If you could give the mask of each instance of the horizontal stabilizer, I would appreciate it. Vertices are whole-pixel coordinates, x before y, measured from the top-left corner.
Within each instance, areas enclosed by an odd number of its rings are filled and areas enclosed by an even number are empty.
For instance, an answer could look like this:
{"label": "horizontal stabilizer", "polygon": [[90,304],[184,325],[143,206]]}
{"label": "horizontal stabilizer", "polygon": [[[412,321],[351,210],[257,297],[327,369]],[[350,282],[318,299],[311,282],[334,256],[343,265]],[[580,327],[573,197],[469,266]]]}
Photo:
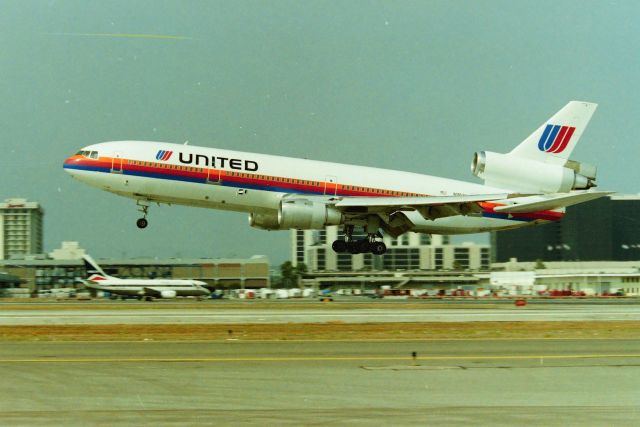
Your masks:
{"label": "horizontal stabilizer", "polygon": [[511,200],[516,203],[510,205],[495,207],[493,211],[503,213],[524,213],[558,209],[585,202],[597,199],[615,193],[606,191],[587,191],[583,192],[561,193],[539,196],[525,197]]}

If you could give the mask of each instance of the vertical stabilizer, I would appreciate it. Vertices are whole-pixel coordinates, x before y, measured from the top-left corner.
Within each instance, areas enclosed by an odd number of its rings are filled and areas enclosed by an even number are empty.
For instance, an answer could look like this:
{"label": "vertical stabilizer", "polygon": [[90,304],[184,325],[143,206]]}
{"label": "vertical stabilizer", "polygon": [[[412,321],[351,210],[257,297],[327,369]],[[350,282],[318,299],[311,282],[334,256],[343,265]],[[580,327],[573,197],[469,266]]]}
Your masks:
{"label": "vertical stabilizer", "polygon": [[112,278],[106,274],[91,256],[84,254],[83,259],[84,263],[88,276],[97,275],[103,276],[105,278]]}
{"label": "vertical stabilizer", "polygon": [[570,101],[567,105],[550,118],[520,144],[509,153],[516,156],[551,164],[562,165],[566,163],[595,111],[598,104],[579,101]]}

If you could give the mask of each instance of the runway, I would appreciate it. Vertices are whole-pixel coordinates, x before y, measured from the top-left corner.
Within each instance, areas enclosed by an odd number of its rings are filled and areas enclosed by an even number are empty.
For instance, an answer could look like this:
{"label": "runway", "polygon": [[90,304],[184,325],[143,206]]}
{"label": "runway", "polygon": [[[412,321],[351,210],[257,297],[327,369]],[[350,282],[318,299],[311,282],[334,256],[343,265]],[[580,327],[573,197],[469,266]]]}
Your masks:
{"label": "runway", "polygon": [[562,305],[527,307],[473,308],[444,309],[440,308],[405,308],[401,306],[381,309],[328,306],[324,308],[299,308],[293,305],[285,309],[239,308],[231,309],[209,304],[205,306],[199,305],[192,308],[148,308],[144,307],[111,309],[107,306],[85,309],[76,307],[72,310],[61,308],[50,308],[46,310],[30,309],[17,309],[4,305],[0,311],[0,325],[84,325],[137,324],[235,324],[258,323],[270,324],[285,323],[312,323],[335,322],[356,323],[379,322],[475,322],[498,321],[611,321],[640,320],[640,308],[636,305],[613,306],[609,305]]}
{"label": "runway", "polygon": [[[0,306],[0,324],[25,333],[0,343],[0,412],[3,425],[51,426],[64,425],[328,425],[635,425],[639,422],[640,340],[635,339],[633,322],[607,322],[639,319],[637,305],[581,305],[450,307],[416,304],[263,304],[233,305],[208,302],[188,304],[97,304],[89,303]],[[17,325],[75,325],[80,341],[65,341],[64,328],[41,336]],[[442,326],[447,339],[425,339],[437,333],[419,322],[454,322]],[[375,328],[364,334],[367,324],[385,323],[381,338],[372,339]],[[319,323],[320,333],[309,332],[310,339],[295,328],[311,328],[300,323]],[[566,327],[574,339],[545,339]],[[228,335],[226,324],[265,324],[254,330],[239,325]],[[187,336],[153,335],[153,327]],[[286,328],[290,332],[257,334],[260,329]],[[538,330],[536,324],[548,319],[559,325]],[[632,331],[626,338],[611,335],[620,329]],[[393,325],[398,322],[414,322],[413,339],[401,339],[412,331],[410,323]],[[580,320],[584,320],[588,335],[580,335]],[[489,339],[514,332],[518,338]],[[335,340],[316,337],[339,335],[346,338]],[[513,325],[532,322],[515,332]],[[504,321],[504,327],[483,321]],[[536,329],[538,339],[529,339]]]}
{"label": "runway", "polygon": [[0,412],[4,425],[328,425],[636,425],[640,420],[637,385],[640,380],[640,340],[457,340],[420,342],[214,342],[120,342],[112,343],[62,342],[3,342],[0,348]]}

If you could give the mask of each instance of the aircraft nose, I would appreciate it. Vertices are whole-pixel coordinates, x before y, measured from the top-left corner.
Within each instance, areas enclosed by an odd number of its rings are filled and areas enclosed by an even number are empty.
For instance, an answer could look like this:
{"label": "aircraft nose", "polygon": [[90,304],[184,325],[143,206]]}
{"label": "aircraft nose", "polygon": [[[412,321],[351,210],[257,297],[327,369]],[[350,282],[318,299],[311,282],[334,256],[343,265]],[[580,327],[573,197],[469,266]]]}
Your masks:
{"label": "aircraft nose", "polygon": [[78,169],[79,163],[81,160],[77,155],[73,155],[67,158],[66,158],[64,162],[63,163],[63,169],[68,173],[73,176],[74,176],[74,172]]}

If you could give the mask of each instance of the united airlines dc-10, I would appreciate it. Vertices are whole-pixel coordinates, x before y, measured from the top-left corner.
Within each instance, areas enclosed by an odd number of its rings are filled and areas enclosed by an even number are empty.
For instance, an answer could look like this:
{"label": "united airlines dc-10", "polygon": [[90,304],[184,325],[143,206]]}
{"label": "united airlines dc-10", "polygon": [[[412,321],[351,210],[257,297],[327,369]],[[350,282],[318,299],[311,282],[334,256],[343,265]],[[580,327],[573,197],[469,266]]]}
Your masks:
{"label": "united airlines dc-10", "polygon": [[[139,228],[147,227],[148,208],[151,203],[177,204],[249,213],[250,226],[266,230],[321,229],[330,225],[343,225],[345,239],[332,242],[335,252],[384,254],[387,249],[381,240],[382,232],[395,237],[409,231],[433,234],[464,234],[507,229],[561,220],[567,206],[596,199],[612,192],[595,191],[596,167],[568,159],[598,105],[594,103],[571,101],[511,151],[505,154],[483,151],[475,153],[471,167],[474,175],[484,180],[484,185],[407,172],[310,160],[150,141],[120,141],[97,143],[83,148],[64,162],[64,169],[76,179],[109,192],[135,199],[143,216],[136,221]],[[353,234],[355,227],[362,227],[369,237],[355,241]]]}

